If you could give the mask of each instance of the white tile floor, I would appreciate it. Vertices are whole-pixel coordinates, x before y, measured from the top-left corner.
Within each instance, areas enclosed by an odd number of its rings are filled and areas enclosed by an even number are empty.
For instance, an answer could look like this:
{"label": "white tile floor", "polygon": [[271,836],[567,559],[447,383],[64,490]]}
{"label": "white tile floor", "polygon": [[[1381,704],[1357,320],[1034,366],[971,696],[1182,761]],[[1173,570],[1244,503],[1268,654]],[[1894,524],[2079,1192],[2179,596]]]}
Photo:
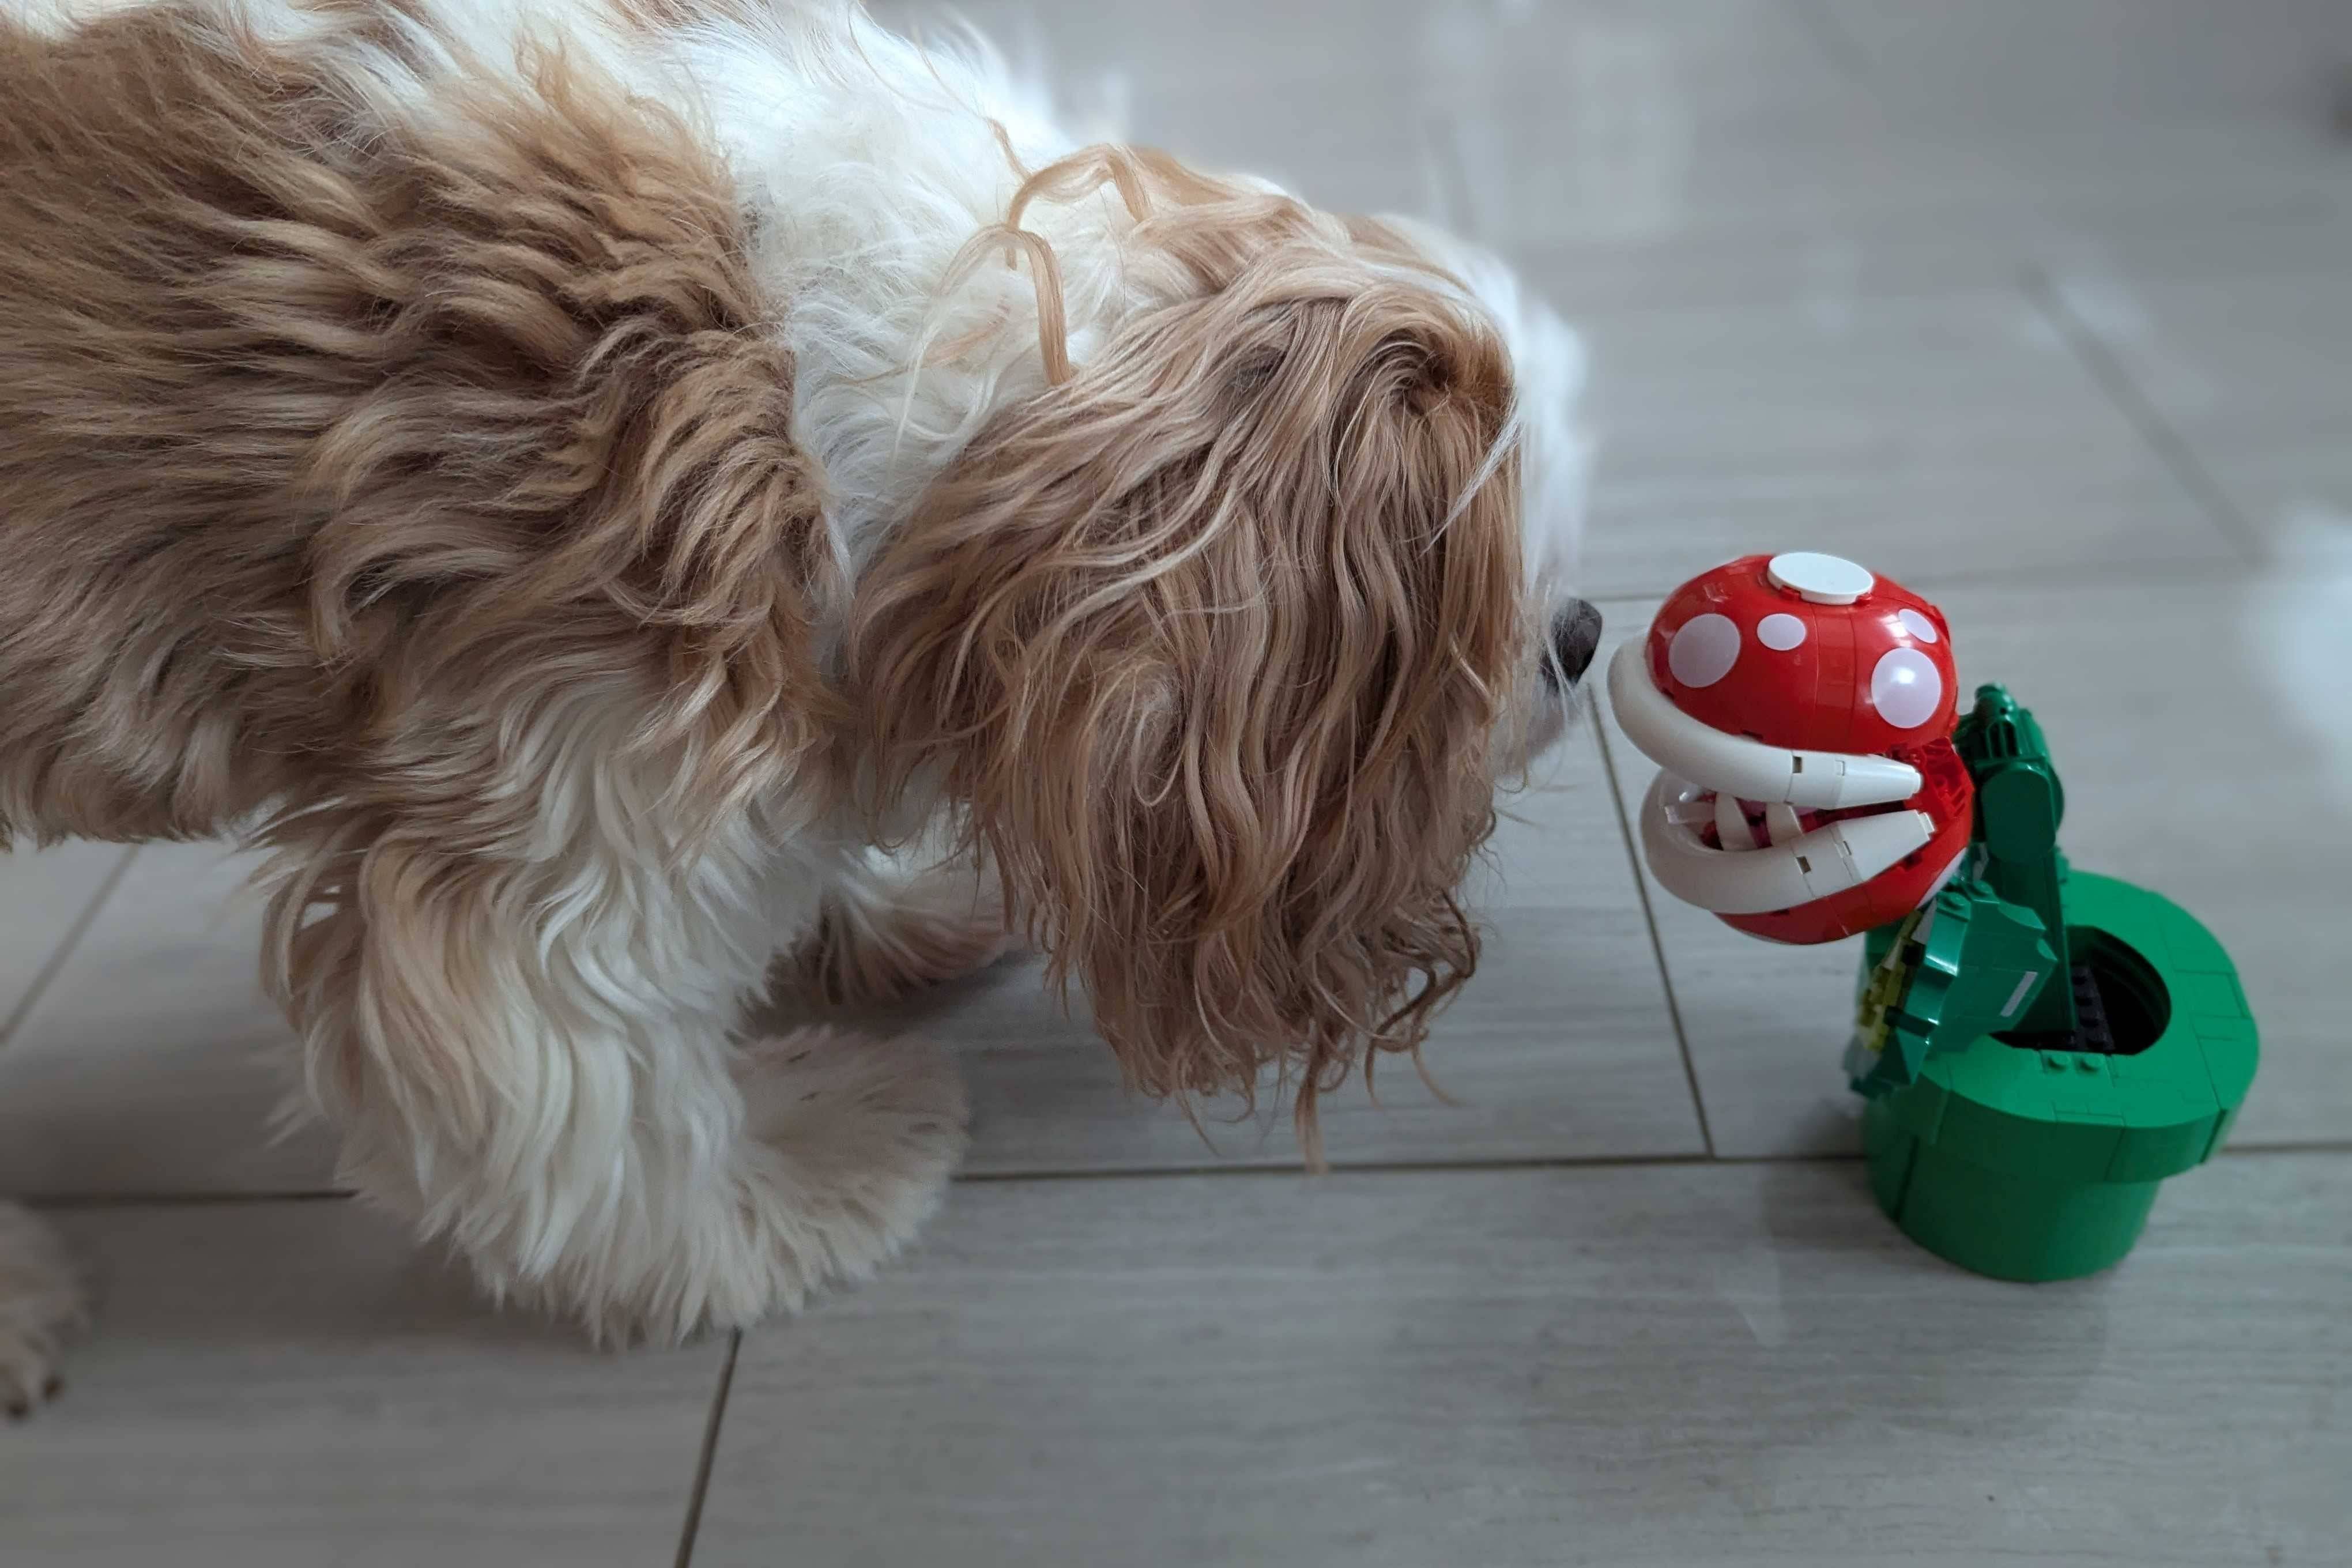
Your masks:
{"label": "white tile floor", "polygon": [[1956,623],[1965,679],[2005,679],[2042,714],[2068,780],[2074,858],[2173,891],[2231,942],[2263,1028],[2265,1060],[2230,1155],[2168,1188],[2142,1248],[2103,1279],[2024,1289],[1956,1275],[1893,1236],[1862,1192],[1835,1058],[1851,952],[1773,951],[1643,891],[1615,803],[1643,768],[1604,727],[1588,727],[1507,829],[1485,907],[1496,953],[1431,1052],[1452,1108],[1402,1074],[1328,1119],[1339,1176],[1302,1180],[1279,1129],[1216,1128],[1212,1152],[1174,1115],[1126,1102],[1102,1054],[1008,972],[941,998],[924,1025],[964,1051],[978,1120],[971,1173],[919,1251],[873,1286],[732,1344],[612,1360],[496,1313],[331,1187],[322,1142],[265,1142],[281,1028],[253,992],[250,910],[220,850],[76,847],[0,859],[0,1190],[50,1198],[104,1294],[60,1405],[0,1439],[0,1563],[2331,1563],[2352,1562],[2352,1030],[2340,1000],[2352,937],[2352,142],[2329,119],[2352,62],[2352,7],[2335,0],[1035,0],[969,7],[1058,85],[1070,109],[1212,161],[1274,169],[1331,205],[1412,209],[1468,227],[1512,254],[1591,332],[1603,449],[1588,579],[1623,636],[1674,582],[1736,550],[1815,543],[1857,555],[1937,596]]}

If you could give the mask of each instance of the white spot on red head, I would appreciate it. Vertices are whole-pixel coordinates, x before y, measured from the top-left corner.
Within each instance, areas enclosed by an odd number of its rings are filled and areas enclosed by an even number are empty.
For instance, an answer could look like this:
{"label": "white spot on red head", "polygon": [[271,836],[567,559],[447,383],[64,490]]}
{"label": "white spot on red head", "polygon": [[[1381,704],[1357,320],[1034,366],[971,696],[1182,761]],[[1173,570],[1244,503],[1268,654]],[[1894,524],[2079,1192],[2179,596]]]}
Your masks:
{"label": "white spot on red head", "polygon": [[1675,680],[1690,688],[1706,688],[1722,679],[1738,661],[1741,638],[1737,625],[1722,614],[1707,613],[1694,617],[1675,632],[1668,648],[1668,668]]}
{"label": "white spot on red head", "polygon": [[1757,626],[1757,639],[1769,649],[1783,652],[1792,650],[1803,644],[1808,635],[1808,626],[1801,617],[1784,613],[1776,613],[1764,616]]}
{"label": "white spot on red head", "polygon": [[1940,641],[1940,634],[1931,619],[1917,610],[1905,606],[1898,613],[1898,620],[1906,632],[1916,640],[1933,646]]}
{"label": "white spot on red head", "polygon": [[1938,710],[1944,695],[1943,681],[1934,661],[1916,649],[1900,647],[1883,655],[1873,670],[1871,680],[1871,703],[1888,723],[1901,729],[1914,729],[1928,721]]}

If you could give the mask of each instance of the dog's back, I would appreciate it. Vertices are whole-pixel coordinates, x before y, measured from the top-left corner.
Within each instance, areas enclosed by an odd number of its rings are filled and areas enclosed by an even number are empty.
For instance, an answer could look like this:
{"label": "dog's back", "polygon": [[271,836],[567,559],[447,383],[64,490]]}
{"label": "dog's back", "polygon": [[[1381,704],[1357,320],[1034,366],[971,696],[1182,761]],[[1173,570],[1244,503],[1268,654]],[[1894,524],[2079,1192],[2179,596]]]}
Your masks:
{"label": "dog's back", "polygon": [[[780,551],[818,536],[804,463],[789,444],[790,359],[764,341],[727,186],[685,130],[549,60],[535,82],[473,80],[404,57],[395,7],[322,7],[314,37],[264,40],[214,5],[122,10],[56,36],[0,17],[0,845],[13,833],[123,838],[204,834],[273,799],[349,797],[407,767],[480,765],[523,670],[677,679],[677,636],[716,647],[777,635],[807,574],[777,570]],[[399,89],[424,81],[433,112],[404,118]]]}
{"label": "dog's back", "polygon": [[0,827],[123,837],[202,830],[267,790],[283,707],[300,681],[302,531],[285,504],[303,448],[351,395],[315,367],[301,374],[259,321],[288,308],[296,268],[281,266],[273,288],[256,240],[264,226],[289,222],[288,201],[270,188],[304,170],[288,152],[298,106],[239,90],[222,58],[153,17],[133,16],[55,40],[0,21]]}

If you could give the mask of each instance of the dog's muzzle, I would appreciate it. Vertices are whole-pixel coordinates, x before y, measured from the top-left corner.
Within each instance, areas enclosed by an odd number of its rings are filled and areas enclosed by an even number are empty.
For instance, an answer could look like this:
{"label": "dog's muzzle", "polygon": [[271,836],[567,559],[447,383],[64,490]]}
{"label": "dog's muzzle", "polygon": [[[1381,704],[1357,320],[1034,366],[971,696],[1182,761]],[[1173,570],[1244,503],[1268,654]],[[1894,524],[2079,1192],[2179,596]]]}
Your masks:
{"label": "dog's muzzle", "polygon": [[1546,662],[1546,677],[1550,683],[1572,685],[1580,680],[1595,658],[1604,627],[1601,613],[1589,602],[1574,598],[1554,618],[1549,636],[1550,658]]}

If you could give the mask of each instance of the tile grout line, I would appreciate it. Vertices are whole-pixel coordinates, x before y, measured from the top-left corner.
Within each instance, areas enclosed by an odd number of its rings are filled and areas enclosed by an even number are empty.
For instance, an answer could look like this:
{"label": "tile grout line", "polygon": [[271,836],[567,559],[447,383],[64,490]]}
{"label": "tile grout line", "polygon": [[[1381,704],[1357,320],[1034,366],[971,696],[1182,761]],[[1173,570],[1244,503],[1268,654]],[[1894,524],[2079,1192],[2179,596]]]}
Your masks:
{"label": "tile grout line", "polygon": [[1587,709],[1624,850],[1651,943],[1664,1001],[1707,1158],[1717,1158],[1717,1149],[1670,967],[1665,954],[1638,847],[1616,773],[1596,690],[1588,685]]}
{"label": "tile grout line", "polygon": [[2252,1144],[2241,1147],[2225,1144],[2214,1158],[2227,1158],[2316,1154],[2321,1153],[2352,1153],[2352,1140],[2310,1139]]}
{"label": "tile grout line", "polygon": [[[1326,1174],[1332,1177],[1516,1172],[1637,1170],[1853,1163],[1864,1160],[1864,1151],[1857,1148],[1749,1154],[1705,1153],[1529,1156],[1505,1156],[1463,1160],[1402,1160],[1333,1165]],[[1076,1182],[1204,1178],[1297,1178],[1306,1174],[1302,1166],[1278,1165],[1178,1167],[1092,1170],[974,1172],[958,1174],[956,1183],[976,1186],[1020,1184],[1058,1184]],[[2287,1157],[2322,1154],[2352,1156],[2352,1138],[2225,1146],[2215,1159]]]}
{"label": "tile grout line", "polygon": [[2060,335],[2092,380],[2225,539],[2243,565],[2260,566],[2267,553],[2261,533],[2221,489],[2182,436],[2143,393],[2137,381],[2099,334],[2069,305],[2042,266],[2029,262],[2020,268],[2019,285],[2029,300]]}
{"label": "tile grout line", "polygon": [[[1325,1173],[1331,1177],[1557,1171],[1572,1172],[1851,1163],[1864,1158],[1861,1150],[1848,1149],[1739,1154],[1700,1153],[1496,1156],[1465,1159],[1405,1159],[1336,1164]],[[994,1170],[959,1173],[952,1180],[959,1185],[1060,1184],[1086,1182],[1273,1178],[1297,1180],[1307,1173],[1296,1163],[1077,1169]],[[23,1197],[20,1201],[44,1213],[101,1213],[114,1209],[232,1207],[351,1201],[358,1194],[340,1192],[298,1193],[131,1194]],[[2214,1158],[2230,1160],[2352,1154],[2352,1139],[2314,1139],[2226,1145]]]}
{"label": "tile grout line", "polygon": [[43,1194],[37,1192],[9,1194],[15,1200],[50,1212],[98,1212],[123,1208],[239,1207],[280,1204],[303,1205],[352,1202],[361,1196],[356,1189],[289,1189],[247,1191],[110,1192]]}
{"label": "tile grout line", "polygon": [[37,972],[16,1006],[0,1020],[0,1050],[5,1050],[19,1028],[29,1016],[67,961],[95,921],[100,910],[115,892],[139,850],[133,846],[125,848],[102,879],[99,887],[68,927],[65,935]]}
{"label": "tile grout line", "polygon": [[[1344,1177],[1528,1171],[1574,1171],[1708,1168],[1722,1165],[1830,1163],[1861,1159],[1859,1151],[1780,1155],[1719,1156],[1709,1153],[1493,1156],[1460,1160],[1411,1159],[1332,1164],[1322,1177]],[[1309,1176],[1302,1164],[1283,1165],[1182,1166],[1108,1170],[1021,1170],[962,1173],[954,1179],[960,1184],[978,1186],[1030,1183],[1054,1184],[1097,1180],[1239,1179],[1253,1177],[1298,1179]],[[2352,1153],[2352,1143],[2342,1152]]]}
{"label": "tile grout line", "polygon": [[713,1393],[673,1568],[688,1568],[696,1546],[715,1456],[731,1390],[731,1384],[742,1341],[742,1330],[730,1331],[729,1344]]}

